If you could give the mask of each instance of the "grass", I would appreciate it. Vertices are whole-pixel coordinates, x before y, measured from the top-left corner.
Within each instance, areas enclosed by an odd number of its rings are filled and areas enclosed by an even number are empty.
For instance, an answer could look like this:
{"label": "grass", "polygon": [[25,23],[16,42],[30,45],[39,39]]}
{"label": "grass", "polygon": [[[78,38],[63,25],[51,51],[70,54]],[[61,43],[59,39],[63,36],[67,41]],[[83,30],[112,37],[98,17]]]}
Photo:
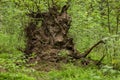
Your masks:
{"label": "grass", "polygon": [[[14,54],[2,53],[0,55],[0,69],[1,71],[0,76],[0,80],[120,80],[120,72],[116,70],[113,70],[112,67],[105,65],[107,66],[104,66],[100,69],[99,69],[94,66],[85,66],[87,67],[79,66],[75,66],[71,63],[72,64],[64,64],[62,69],[60,70],[55,70],[48,72],[37,71],[31,68],[29,68],[25,67],[24,60],[21,60],[20,56],[23,55],[20,53],[18,53],[22,55],[17,55],[16,53]],[[24,64],[17,66],[15,63],[15,62],[20,62]]]}
{"label": "grass", "polygon": [[112,71],[108,71],[108,73],[106,73],[107,71],[108,70],[104,71],[104,69],[100,69],[99,71],[98,69],[91,67],[87,68],[72,66],[74,65],[68,64],[70,65],[67,65],[66,69],[62,71],[53,71],[48,74],[52,77],[51,78],[50,80],[120,80],[120,76],[118,75],[114,75],[118,72],[115,71],[113,74]]}
{"label": "grass", "polygon": [[0,73],[0,80],[36,80],[34,78],[30,77],[27,75],[20,73],[13,73],[7,72],[9,73]]}

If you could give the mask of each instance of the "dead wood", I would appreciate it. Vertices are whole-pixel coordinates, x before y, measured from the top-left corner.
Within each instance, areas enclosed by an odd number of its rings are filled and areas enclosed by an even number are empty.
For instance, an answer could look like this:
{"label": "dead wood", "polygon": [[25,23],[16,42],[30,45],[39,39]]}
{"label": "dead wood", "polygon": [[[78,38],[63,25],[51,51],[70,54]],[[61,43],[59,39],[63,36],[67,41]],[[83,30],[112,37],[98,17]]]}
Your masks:
{"label": "dead wood", "polygon": [[[26,47],[24,51],[26,57],[28,58],[31,54],[35,54],[36,56],[31,60],[43,61],[58,62],[68,60],[68,59],[66,58],[71,57],[70,59],[79,59],[86,58],[86,56],[90,54],[90,53],[93,49],[94,48],[101,43],[103,43],[102,39],[95,44],[89,49],[87,50],[83,53],[81,53],[75,49],[74,45],[73,38],[68,37],[68,31],[70,28],[71,21],[71,17],[67,14],[67,11],[69,7],[69,5],[64,5],[61,10],[62,11],[58,11],[58,7],[56,5],[52,5],[54,6],[48,8],[48,12],[41,12],[38,8],[38,11],[36,12],[30,12],[30,13],[26,15],[29,16],[31,20],[25,28],[26,43]],[[64,49],[68,51],[69,51],[68,57],[65,58],[58,55],[59,52]],[[100,64],[104,57],[102,57],[101,60],[96,63],[96,65]],[[41,26],[38,25],[40,21],[41,23],[42,21]],[[87,61],[95,61],[93,60],[87,59],[89,60]]]}

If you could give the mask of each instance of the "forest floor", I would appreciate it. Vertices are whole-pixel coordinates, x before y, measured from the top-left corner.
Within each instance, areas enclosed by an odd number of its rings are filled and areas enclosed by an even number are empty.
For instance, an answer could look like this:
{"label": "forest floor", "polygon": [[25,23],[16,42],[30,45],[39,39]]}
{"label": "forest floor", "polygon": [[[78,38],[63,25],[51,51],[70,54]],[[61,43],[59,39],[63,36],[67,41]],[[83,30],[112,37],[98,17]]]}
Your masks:
{"label": "forest floor", "polygon": [[[100,67],[102,68],[99,68],[93,65],[84,66],[78,65],[77,66],[72,63],[70,63],[66,64],[62,63],[58,65],[58,64],[51,66],[51,63],[43,63],[38,66],[34,66],[36,65],[36,63],[32,64],[28,64],[26,65],[24,60],[22,59],[21,58],[22,53],[19,52],[20,51],[15,51],[15,53],[11,54],[5,53],[1,53],[0,56],[0,80],[120,80],[120,72],[117,70],[112,69],[112,66],[106,65]],[[62,67],[57,67],[60,65]],[[21,65],[17,64],[20,63]],[[19,53],[19,55],[17,54]],[[43,66],[40,66],[41,65]],[[55,69],[56,68],[58,69]]]}

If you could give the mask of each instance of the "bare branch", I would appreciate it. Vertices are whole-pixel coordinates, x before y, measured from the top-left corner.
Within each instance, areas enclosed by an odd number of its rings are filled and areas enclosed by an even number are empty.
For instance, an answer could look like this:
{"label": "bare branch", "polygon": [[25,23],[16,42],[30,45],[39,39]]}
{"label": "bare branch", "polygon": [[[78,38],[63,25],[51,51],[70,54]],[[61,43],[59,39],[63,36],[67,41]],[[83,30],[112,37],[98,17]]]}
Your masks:
{"label": "bare branch", "polygon": [[101,40],[99,41],[90,48],[83,53],[82,56],[82,57],[86,57],[95,47],[101,43],[105,43],[103,42],[105,41]]}
{"label": "bare branch", "polygon": [[100,65],[106,55],[104,54],[100,60],[96,63],[96,65]]}

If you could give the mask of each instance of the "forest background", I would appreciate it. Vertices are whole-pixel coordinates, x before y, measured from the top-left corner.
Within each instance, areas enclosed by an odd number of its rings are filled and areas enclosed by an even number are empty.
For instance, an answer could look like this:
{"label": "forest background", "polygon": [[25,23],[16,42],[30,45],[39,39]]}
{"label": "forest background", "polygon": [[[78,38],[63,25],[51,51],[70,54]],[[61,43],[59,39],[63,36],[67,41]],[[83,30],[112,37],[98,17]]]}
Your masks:
{"label": "forest background", "polygon": [[[85,80],[120,80],[119,72],[120,68],[120,51],[119,47],[120,47],[120,17],[120,1],[118,0],[71,0],[70,7],[68,11],[68,12],[72,18],[71,29],[70,27],[69,33],[68,35],[74,39],[75,47],[76,47],[78,51],[83,52],[90,47],[95,43],[100,40],[103,39],[105,40],[105,44],[101,44],[94,49],[89,56],[93,58],[94,59],[100,59],[102,55],[106,55],[103,61],[102,61],[105,65],[98,69],[94,66],[92,65],[84,67],[80,66],[75,66],[71,63],[67,64],[63,64],[63,69],[61,70],[53,70],[48,72],[44,72],[36,70],[33,68],[29,68],[26,66],[33,66],[36,64],[25,64],[25,60],[21,59],[21,56],[23,56],[23,53],[16,49],[20,47],[25,48],[25,38],[23,30],[27,22],[29,22],[29,18],[26,16],[26,12],[28,12],[28,10],[24,4],[28,4],[30,9],[33,9],[34,3],[33,5],[32,0],[4,0],[0,0],[0,80],[80,80],[78,79]],[[39,6],[42,11],[46,11],[47,9],[47,0],[37,0],[41,2],[40,3]],[[55,0],[59,6],[63,6],[66,2],[68,0]],[[23,64],[19,65],[16,65],[18,62]],[[17,6],[19,2],[20,6]]]}

